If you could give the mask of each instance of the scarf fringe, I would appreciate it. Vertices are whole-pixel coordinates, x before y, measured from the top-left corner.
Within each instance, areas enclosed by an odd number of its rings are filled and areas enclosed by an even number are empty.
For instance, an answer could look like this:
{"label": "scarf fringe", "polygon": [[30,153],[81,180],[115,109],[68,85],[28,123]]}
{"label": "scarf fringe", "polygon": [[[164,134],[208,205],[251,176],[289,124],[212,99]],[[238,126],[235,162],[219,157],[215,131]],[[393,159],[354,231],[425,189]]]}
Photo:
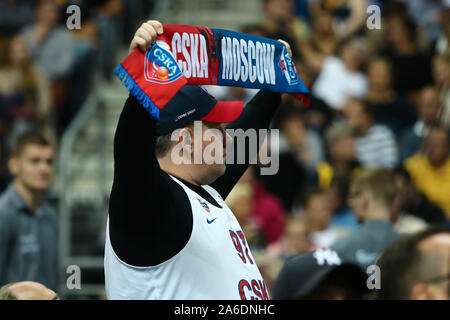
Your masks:
{"label": "scarf fringe", "polygon": [[114,72],[129,91],[141,104],[144,108],[154,119],[159,120],[159,109],[136,83],[132,77],[128,73],[121,64],[114,70]]}

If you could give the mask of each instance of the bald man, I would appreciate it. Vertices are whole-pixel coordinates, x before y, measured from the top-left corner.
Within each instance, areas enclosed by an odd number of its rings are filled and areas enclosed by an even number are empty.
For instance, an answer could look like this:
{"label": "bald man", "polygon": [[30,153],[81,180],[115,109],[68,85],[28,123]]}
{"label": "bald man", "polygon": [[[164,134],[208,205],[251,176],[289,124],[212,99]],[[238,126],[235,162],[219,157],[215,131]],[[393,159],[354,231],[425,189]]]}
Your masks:
{"label": "bald man", "polygon": [[0,288],[0,300],[58,300],[57,294],[53,291],[47,288],[43,285],[37,282],[29,281],[22,281],[24,282],[19,282],[8,284]]}
{"label": "bald man", "polygon": [[377,290],[376,297],[382,300],[450,300],[450,229],[443,227],[433,227],[421,232],[405,237],[394,243],[391,247],[386,250],[377,263],[380,268],[381,274],[381,290]]}

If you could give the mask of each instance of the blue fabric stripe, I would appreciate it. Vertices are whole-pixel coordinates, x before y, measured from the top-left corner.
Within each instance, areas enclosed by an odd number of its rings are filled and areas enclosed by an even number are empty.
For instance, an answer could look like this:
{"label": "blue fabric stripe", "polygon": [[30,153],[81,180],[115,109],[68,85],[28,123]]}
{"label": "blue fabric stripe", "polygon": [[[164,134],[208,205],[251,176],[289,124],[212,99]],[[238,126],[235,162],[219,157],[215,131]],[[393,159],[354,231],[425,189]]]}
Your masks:
{"label": "blue fabric stripe", "polygon": [[136,83],[132,77],[128,73],[121,64],[113,71],[130,92],[141,104],[146,110],[154,119],[159,120],[159,109]]}

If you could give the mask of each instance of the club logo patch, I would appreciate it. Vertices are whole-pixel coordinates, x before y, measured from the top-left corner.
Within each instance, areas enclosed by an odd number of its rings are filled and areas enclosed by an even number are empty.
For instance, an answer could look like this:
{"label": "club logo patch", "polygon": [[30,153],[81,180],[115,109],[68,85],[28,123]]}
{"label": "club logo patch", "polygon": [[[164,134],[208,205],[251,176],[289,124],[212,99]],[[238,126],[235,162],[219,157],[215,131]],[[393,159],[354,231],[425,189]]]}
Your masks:
{"label": "club logo patch", "polygon": [[176,61],[169,50],[170,50],[169,46],[165,42],[157,41],[153,46],[146,54],[144,60],[144,76],[146,81],[164,84],[170,83],[180,78],[183,74],[178,66]]}
{"label": "club logo patch", "polygon": [[296,70],[291,58],[288,52],[284,46],[283,49],[279,57],[279,60],[278,65],[281,69],[289,85],[295,85],[299,83]]}
{"label": "club logo patch", "polygon": [[197,198],[197,199],[203,208],[209,213],[210,213],[210,209],[208,205],[205,201],[203,201],[199,198]]}

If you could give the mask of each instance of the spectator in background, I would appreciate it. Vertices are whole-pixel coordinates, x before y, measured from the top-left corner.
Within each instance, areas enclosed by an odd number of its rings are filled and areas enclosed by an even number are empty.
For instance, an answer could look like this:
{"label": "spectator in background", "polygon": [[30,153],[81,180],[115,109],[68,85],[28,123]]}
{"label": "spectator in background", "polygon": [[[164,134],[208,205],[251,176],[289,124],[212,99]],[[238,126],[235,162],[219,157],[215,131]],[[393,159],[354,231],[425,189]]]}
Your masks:
{"label": "spectator in background", "polygon": [[377,167],[392,168],[396,166],[398,162],[398,152],[394,134],[386,125],[375,124],[373,107],[369,106],[365,101],[355,99],[351,99],[346,105],[344,111],[345,117],[349,124],[356,131],[355,150],[355,156],[363,168],[372,168]]}
{"label": "spectator in background", "polygon": [[374,111],[375,122],[381,124],[388,126],[398,139],[404,131],[414,123],[417,117],[415,108],[405,99],[397,94],[392,85],[392,71],[393,67],[389,61],[383,58],[373,58],[369,63],[367,68],[369,83],[369,88],[366,99],[369,104],[373,107]]}
{"label": "spectator in background", "polygon": [[401,140],[400,147],[400,156],[402,161],[418,152],[422,146],[422,141],[427,134],[430,127],[438,121],[440,108],[439,91],[435,86],[426,86],[420,92],[418,98],[417,109],[419,117],[417,121],[407,130],[405,132]]}
{"label": "spectator in background", "polygon": [[374,290],[374,295],[377,300],[450,300],[449,284],[450,276],[450,229],[442,227],[434,227],[412,235],[403,238],[392,244],[383,254],[377,262],[377,264],[382,271],[380,280],[382,285],[380,290]]}
{"label": "spectator in background", "polygon": [[330,222],[330,227],[334,227],[346,229],[349,232],[358,229],[358,223],[355,216],[353,212],[349,206],[347,201],[348,195],[350,175],[343,173],[338,173],[334,175],[330,186],[327,190],[328,200],[331,204],[333,212],[331,221]]}
{"label": "spectator in background", "polygon": [[54,125],[51,113],[51,98],[49,85],[45,77],[37,69],[30,57],[26,47],[24,39],[20,36],[15,36],[9,41],[5,47],[5,52],[0,55],[0,107],[2,110],[2,116],[0,122],[11,130],[10,135],[10,140],[14,140],[18,136],[27,131],[34,130],[42,130],[55,141]]}
{"label": "spectator in background", "polygon": [[308,26],[305,21],[302,20],[294,15],[294,0],[264,0],[263,8],[264,12],[264,19],[262,25],[264,29],[265,36],[274,39],[282,39],[286,41],[290,44],[292,50],[293,56],[298,56],[298,50],[299,40],[306,38],[309,32]]}
{"label": "spectator in background", "polygon": [[391,222],[391,207],[396,195],[397,191],[395,187],[393,174],[389,171],[385,169],[368,169],[358,175],[351,183],[349,197],[349,202],[358,221],[362,224],[359,230],[353,232],[346,237],[335,242],[330,248],[336,251],[344,262],[350,262],[358,264],[365,270],[368,266],[372,265],[383,251],[400,236],[395,231]]}
{"label": "spectator in background", "polygon": [[69,79],[75,60],[75,41],[66,26],[59,25],[60,13],[60,7],[55,1],[49,0],[39,0],[35,8],[35,18],[34,23],[27,25],[21,33],[25,40],[28,49],[34,62],[40,71],[50,82],[52,99],[57,120],[57,130],[60,134],[64,129],[67,121],[65,120],[67,104],[70,97],[70,92]]}
{"label": "spectator in background", "polygon": [[239,182],[240,185],[245,184],[250,186],[252,198],[251,201],[251,210],[250,217],[261,231],[268,244],[270,244],[278,240],[282,233],[284,224],[285,214],[283,206],[280,200],[275,196],[266,191],[263,184],[255,177],[255,171],[259,168],[252,166],[250,166],[241,178]]}
{"label": "spectator in background", "polygon": [[368,5],[368,0],[320,0],[318,1],[310,1],[310,8],[313,13],[322,10],[326,10],[333,13],[336,32],[340,39],[344,39],[354,34],[357,34],[364,25],[366,20],[366,9]]}
{"label": "spectator in background", "polygon": [[393,68],[394,80],[393,84],[396,92],[403,95],[407,95],[413,102],[416,91],[423,87],[432,83],[431,72],[431,60],[429,55],[421,51],[418,42],[417,27],[414,21],[407,17],[405,17],[401,14],[393,13],[387,15],[386,19],[387,23],[386,27],[387,45],[382,51],[382,55],[386,57],[391,61]]}
{"label": "spectator in background", "polygon": [[58,221],[56,213],[52,205],[45,199],[45,194],[49,187],[52,173],[53,150],[48,141],[38,133],[28,133],[18,139],[15,143],[9,163],[9,169],[14,177],[13,181],[0,197],[0,285],[20,281],[36,281],[53,290],[57,289],[58,269],[57,251],[58,245]]}
{"label": "spectator in background", "polygon": [[252,204],[253,192],[251,185],[239,182],[234,187],[226,199],[226,203],[233,212],[241,227],[246,237],[249,246],[251,250],[259,250],[265,248],[267,244],[267,240],[259,225],[251,215],[253,203]]}
{"label": "spectator in background", "polygon": [[409,158],[405,162],[405,167],[408,171],[417,189],[422,192],[433,202],[440,206],[445,211],[448,220],[450,217],[450,182],[449,133],[447,129],[439,126],[435,126],[430,128],[427,136],[425,140],[424,153],[419,153]]}
{"label": "spectator in background", "polygon": [[312,248],[310,237],[306,224],[305,219],[300,217],[290,217],[285,220],[284,230],[282,234],[278,241],[273,243],[268,246],[267,250],[270,255],[275,256],[284,260],[295,255],[306,252]]}
{"label": "spectator in background", "polygon": [[304,203],[304,208],[300,214],[303,219],[307,229],[307,232],[310,236],[312,245],[316,247],[327,247],[346,234],[345,230],[342,230],[338,228],[330,228],[330,223],[332,216],[332,209],[331,204],[328,200],[328,195],[323,191],[314,190],[316,191],[311,191],[306,195]]}
{"label": "spectator in background", "polygon": [[60,7],[55,1],[49,0],[39,0],[35,9],[35,20],[33,24],[26,26],[22,32],[29,50],[33,59],[42,73],[52,82],[67,77],[71,69],[74,59],[74,41],[66,27],[60,26],[58,24],[60,16]]}
{"label": "spectator in background", "polygon": [[280,129],[280,153],[287,152],[291,152],[298,161],[300,163],[308,169],[313,170],[324,158],[324,151],[320,135],[315,131],[307,128],[303,111],[289,103],[283,103],[277,112],[275,120],[276,124],[276,127]]}
{"label": "spectator in background", "polygon": [[333,18],[330,12],[324,10],[320,10],[312,15],[312,30],[311,35],[308,40],[306,40],[300,43],[299,47],[302,53],[308,60],[312,69],[314,77],[317,76],[322,68],[322,62],[328,57],[336,54],[339,44],[339,40],[335,33],[333,26]]}
{"label": "spectator in background", "polygon": [[359,167],[359,165],[355,159],[354,154],[354,140],[352,128],[345,121],[336,121],[325,131],[324,138],[327,149],[327,161],[323,161],[318,164],[317,169],[318,187],[323,190],[329,188],[333,179],[336,174],[349,175],[353,174]]}
{"label": "spectator in background", "polygon": [[318,249],[318,250],[298,255],[286,261],[275,283],[273,294],[273,299],[308,300],[348,300],[363,299],[368,291],[366,283],[367,276],[361,268],[354,264],[343,262],[337,253],[328,249]]}
{"label": "spectator in background", "polygon": [[446,220],[446,216],[443,210],[438,206],[428,200],[427,196],[422,193],[417,191],[412,182],[409,173],[402,167],[397,167],[394,172],[396,186],[398,191],[396,199],[395,199],[393,211],[398,213],[402,212],[419,218],[429,224],[443,224]]}
{"label": "spectator in background", "polygon": [[20,282],[12,283],[2,286],[0,289],[0,300],[58,300],[58,296],[54,291],[47,288],[41,284],[36,282],[30,281],[24,281]]}
{"label": "spectator in background", "polygon": [[315,55],[303,50],[302,53],[306,63],[315,71],[320,72],[318,77],[312,87],[312,93],[319,98],[325,101],[331,108],[341,110],[349,98],[353,97],[362,98],[366,95],[368,87],[366,76],[360,71],[363,65],[365,56],[364,44],[361,39],[350,39],[342,43],[337,56],[329,56],[325,58]]}
{"label": "spectator in background", "polygon": [[440,0],[425,0],[399,0],[407,5],[409,14],[414,20],[423,30],[425,33],[426,40],[429,42],[435,41],[440,32],[438,21],[438,15],[441,10],[444,10],[444,6],[448,6],[448,2]]}

